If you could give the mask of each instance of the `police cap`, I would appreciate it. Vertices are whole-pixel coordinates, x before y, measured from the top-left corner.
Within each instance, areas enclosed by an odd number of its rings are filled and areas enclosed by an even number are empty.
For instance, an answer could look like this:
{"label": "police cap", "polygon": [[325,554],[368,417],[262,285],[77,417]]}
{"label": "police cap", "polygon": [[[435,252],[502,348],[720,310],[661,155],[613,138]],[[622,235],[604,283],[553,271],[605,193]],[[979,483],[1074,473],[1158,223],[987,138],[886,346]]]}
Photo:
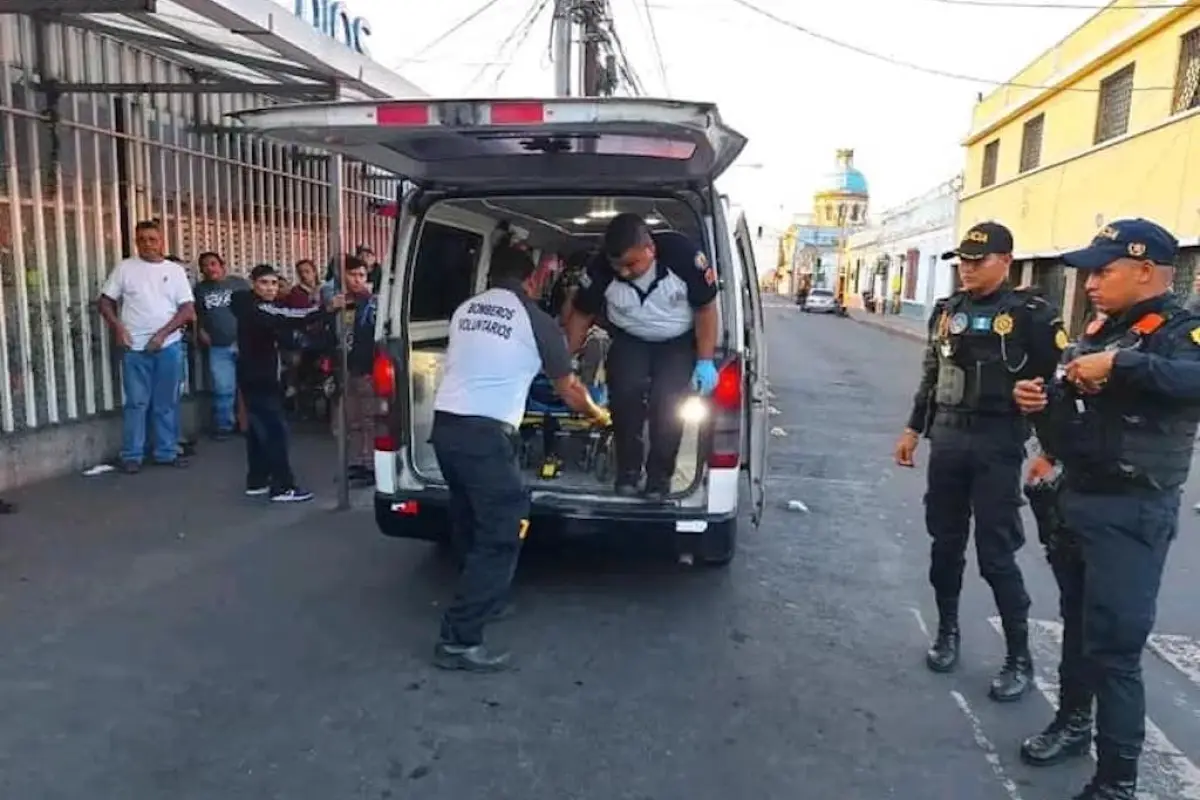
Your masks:
{"label": "police cap", "polygon": [[1084,270],[1099,270],[1122,258],[1129,258],[1147,261],[1164,266],[1173,266],[1178,253],[1179,242],[1171,233],[1159,225],[1143,218],[1115,220],[1105,226],[1097,233],[1088,247],[1063,254],[1062,259],[1069,266]]}
{"label": "police cap", "polygon": [[981,260],[990,254],[1009,255],[1013,253],[1013,237],[1008,228],[996,222],[984,222],[972,226],[965,234],[957,249],[942,253],[942,260],[957,259],[970,261]]}

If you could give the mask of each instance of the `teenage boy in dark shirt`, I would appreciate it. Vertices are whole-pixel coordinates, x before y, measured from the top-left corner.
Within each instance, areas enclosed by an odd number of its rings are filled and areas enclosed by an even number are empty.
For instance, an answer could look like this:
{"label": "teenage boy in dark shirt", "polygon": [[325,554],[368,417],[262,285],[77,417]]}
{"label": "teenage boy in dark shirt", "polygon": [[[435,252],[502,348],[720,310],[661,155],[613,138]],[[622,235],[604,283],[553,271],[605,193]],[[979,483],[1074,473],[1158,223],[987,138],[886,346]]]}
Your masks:
{"label": "teenage boy in dark shirt", "polygon": [[238,320],[237,338],[238,342],[237,383],[245,402],[248,422],[246,436],[248,466],[246,494],[250,496],[270,495],[273,502],[299,502],[312,499],[312,493],[297,486],[289,461],[287,428],[284,419],[278,340],[281,333],[302,328],[344,306],[344,296],[334,294],[324,306],[299,309],[283,307],[275,304],[279,289],[279,275],[270,265],[262,264],[250,272],[251,290],[235,293],[230,306]]}

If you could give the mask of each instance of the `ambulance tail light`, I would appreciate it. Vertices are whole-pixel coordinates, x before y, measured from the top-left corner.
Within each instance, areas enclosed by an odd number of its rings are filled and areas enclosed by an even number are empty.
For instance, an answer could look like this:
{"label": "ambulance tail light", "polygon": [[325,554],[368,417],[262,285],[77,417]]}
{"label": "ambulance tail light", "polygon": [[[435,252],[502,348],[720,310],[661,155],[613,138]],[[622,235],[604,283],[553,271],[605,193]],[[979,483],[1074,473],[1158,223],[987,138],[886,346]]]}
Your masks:
{"label": "ambulance tail light", "polygon": [[712,395],[712,446],[708,461],[711,468],[736,468],[740,466],[741,458],[743,411],[743,383],[740,359],[735,358],[724,363],[718,371],[718,380]]}
{"label": "ambulance tail light", "polygon": [[374,450],[384,452],[394,452],[399,449],[398,424],[398,417],[393,406],[396,395],[396,372],[394,360],[384,347],[379,347],[376,351],[372,368],[372,383],[377,402],[376,425],[376,434],[374,438]]}

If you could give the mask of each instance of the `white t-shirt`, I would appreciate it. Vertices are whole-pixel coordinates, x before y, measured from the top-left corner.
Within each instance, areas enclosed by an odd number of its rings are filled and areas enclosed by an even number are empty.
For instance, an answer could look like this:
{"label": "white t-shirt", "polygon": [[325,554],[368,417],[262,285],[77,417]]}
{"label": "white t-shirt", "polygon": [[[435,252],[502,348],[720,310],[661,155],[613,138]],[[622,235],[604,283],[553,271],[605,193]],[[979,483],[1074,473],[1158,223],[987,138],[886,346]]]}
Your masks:
{"label": "white t-shirt", "polygon": [[[119,262],[108,277],[102,290],[103,295],[120,304],[120,320],[132,337],[132,351],[143,351],[152,337],[168,323],[182,304],[194,302],[193,292],[186,272],[180,264],[172,261],[149,262],[135,256]],[[180,341],[181,332],[177,331],[170,334],[163,343],[165,347]]]}
{"label": "white t-shirt", "polygon": [[443,376],[435,397],[435,410],[463,416],[487,417],[518,427],[522,420],[531,383],[541,370],[552,380],[571,374],[571,365],[564,334],[557,324],[526,295],[517,283],[508,288],[493,288],[471,298],[458,307],[452,316]]}

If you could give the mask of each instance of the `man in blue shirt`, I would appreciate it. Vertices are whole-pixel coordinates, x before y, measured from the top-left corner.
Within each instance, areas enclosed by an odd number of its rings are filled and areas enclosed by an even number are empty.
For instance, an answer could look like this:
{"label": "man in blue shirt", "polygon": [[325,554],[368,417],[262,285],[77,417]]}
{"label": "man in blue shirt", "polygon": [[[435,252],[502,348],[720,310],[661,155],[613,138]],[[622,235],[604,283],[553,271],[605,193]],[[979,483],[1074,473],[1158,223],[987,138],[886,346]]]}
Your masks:
{"label": "man in blue shirt", "polygon": [[1031,764],[1042,765],[1089,753],[1095,721],[1096,774],[1076,800],[1136,800],[1139,759],[1145,736],[1145,693],[1141,673],[1142,653],[1155,620],[1157,598],[1168,553],[1177,532],[1182,489],[1189,474],[1200,413],[1200,316],[1184,308],[1171,290],[1178,240],[1165,229],[1145,219],[1124,219],[1102,227],[1088,248],[1062,255],[1065,263],[1086,274],[1088,300],[1107,316],[1066,353],[1056,379],[1018,381],[1012,395],[1021,410],[1032,415],[1046,456],[1063,466],[1064,489],[1060,501],[1064,524],[1077,538],[1079,564],[1062,587],[1064,617],[1073,629],[1064,631],[1063,712],[1042,733],[1024,742],[1021,755]]}

